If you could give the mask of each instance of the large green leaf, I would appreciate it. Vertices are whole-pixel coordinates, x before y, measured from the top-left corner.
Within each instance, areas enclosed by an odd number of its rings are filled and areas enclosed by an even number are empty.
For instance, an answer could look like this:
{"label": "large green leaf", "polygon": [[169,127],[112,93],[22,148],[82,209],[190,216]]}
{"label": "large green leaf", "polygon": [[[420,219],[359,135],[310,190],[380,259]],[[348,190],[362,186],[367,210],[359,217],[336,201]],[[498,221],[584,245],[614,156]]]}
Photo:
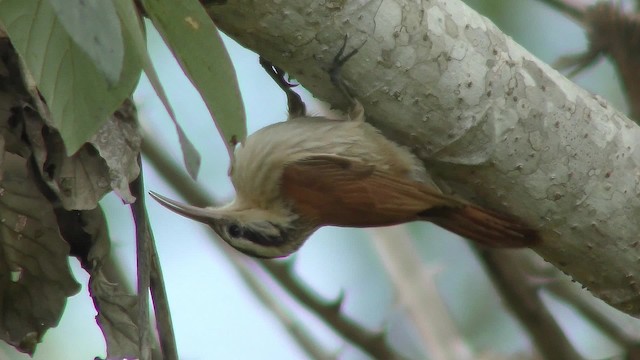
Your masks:
{"label": "large green leaf", "polygon": [[139,19],[136,15],[136,11],[133,4],[130,0],[115,0],[116,8],[121,18],[125,30],[131,37],[138,55],[142,62],[143,68],[153,88],[166,109],[176,128],[181,148],[186,169],[192,178],[196,180],[201,162],[200,155],[185,133],[178,121],[151,61],[148,53],[146,50],[146,43]]}
{"label": "large green leaf", "polygon": [[[132,92],[139,78],[141,66],[129,35],[123,31],[121,40],[124,45],[124,54],[122,70],[117,82],[110,81],[88,54],[74,39],[62,23],[61,19],[48,0],[0,0],[0,21],[6,30],[14,46],[24,61],[38,88],[48,105],[54,125],[60,132],[64,141],[67,153],[74,153],[85,143]],[[99,32],[99,23],[82,22],[87,33]],[[68,6],[72,6],[77,0],[69,0]],[[114,16],[112,12],[100,16]],[[73,31],[84,31],[77,26]],[[112,18],[109,22],[121,20]]]}
{"label": "large green leaf", "polygon": [[246,126],[244,109],[237,82],[235,71],[218,32],[212,21],[197,0],[185,0],[181,1],[165,0],[143,0],[146,11],[185,72],[203,98],[221,134],[230,153],[237,142],[243,141],[246,136]]}
{"label": "large green leaf", "polygon": [[120,77],[123,64],[124,48],[120,24],[115,8],[112,2],[108,0],[48,0],[61,24],[76,44],[83,50],[111,84],[116,84]]}

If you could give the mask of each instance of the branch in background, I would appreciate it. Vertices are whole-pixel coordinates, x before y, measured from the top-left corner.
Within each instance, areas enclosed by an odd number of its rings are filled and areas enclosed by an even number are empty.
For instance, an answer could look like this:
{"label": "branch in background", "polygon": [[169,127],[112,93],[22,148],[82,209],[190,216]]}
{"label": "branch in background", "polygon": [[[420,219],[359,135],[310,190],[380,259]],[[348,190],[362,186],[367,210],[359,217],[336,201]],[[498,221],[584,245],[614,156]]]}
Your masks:
{"label": "branch in background", "polygon": [[[618,321],[623,317],[628,317],[628,315],[620,313],[597,300],[587,291],[578,286],[556,268],[539,257],[524,253],[514,254],[518,257],[517,261],[530,277],[534,278],[543,279],[542,288],[579,312],[598,329],[622,347],[627,355],[627,359],[640,359],[640,334],[638,330],[638,326],[626,327]],[[628,319],[637,323],[636,319]],[[611,315],[620,315],[615,317]]]}
{"label": "branch in background", "polygon": [[560,12],[578,23],[582,24],[584,20],[585,12],[588,6],[584,1],[578,0],[539,0],[539,1]]}
{"label": "branch in background", "polygon": [[506,306],[510,309],[530,335],[537,349],[544,359],[550,359],[579,360],[583,359],[571,344],[538,295],[538,286],[533,284],[522,269],[511,250],[498,250],[481,248],[472,245],[484,265],[490,278],[498,290]]}
{"label": "branch in background", "polygon": [[640,54],[637,50],[640,46],[640,18],[637,14],[626,12],[616,4],[601,2],[590,8],[586,15],[587,23],[586,29],[589,40],[590,51],[598,50],[604,55],[608,55],[612,60],[624,85],[624,93],[630,108],[630,117],[637,122],[640,118],[640,71]]}
{"label": "branch in background", "polygon": [[589,43],[589,47],[584,53],[565,56],[558,60],[557,67],[562,69],[573,68],[569,76],[573,76],[592,65],[602,56],[610,56],[624,85],[626,97],[631,109],[630,117],[636,121],[640,120],[640,74],[637,70],[640,66],[640,54],[637,50],[640,46],[640,18],[637,13],[625,12],[620,5],[612,2],[600,2],[592,6],[587,7],[575,0],[539,0],[562,12],[571,18],[578,21],[585,30]]}
{"label": "branch in background", "polygon": [[152,235],[150,244],[151,248],[150,290],[154,308],[154,312],[161,352],[163,354],[161,359],[166,360],[178,360],[178,353],[169,304],[157,250]]}
{"label": "branch in background", "polygon": [[233,249],[229,247],[223,246],[223,250],[250,289],[267,308],[271,310],[284,326],[290,336],[296,340],[301,347],[311,359],[322,360],[333,359],[312,336],[306,328],[300,322],[296,321],[292,314],[283,307],[263,284],[250,267],[256,266],[256,262],[237,252]]}
{"label": "branch in background", "polygon": [[164,360],[178,360],[178,355],[167,296],[157,251],[149,223],[144,199],[145,199],[143,172],[139,156],[140,170],[140,176],[131,183],[132,194],[136,197],[136,201],[131,205],[136,227],[136,237],[138,265],[138,298],[139,304],[138,313],[140,341],[140,349],[141,359],[150,359],[152,355],[148,328],[149,324],[149,290],[153,298],[155,319]]}
{"label": "branch in background", "polygon": [[291,268],[292,262],[283,262],[266,260],[261,262],[263,266],[278,282],[284,288],[293,296],[308,308],[318,315],[328,325],[338,333],[365,352],[374,358],[389,359],[402,359],[403,357],[397,353],[386,344],[384,332],[372,332],[360,326],[342,314],[341,309],[343,301],[343,296],[334,301],[324,301],[320,299],[318,295],[299,280],[293,273]]}
{"label": "branch in background", "polygon": [[435,278],[439,270],[432,268],[426,268],[405,227],[398,227],[383,228],[370,231],[374,246],[386,270],[402,304],[411,316],[411,320],[415,323],[427,347],[430,359],[436,360],[457,359],[461,360],[475,358],[473,354],[450,316],[449,311],[438,290]]}
{"label": "branch in background", "polygon": [[[361,327],[340,313],[340,301],[328,303],[319,299],[317,295],[296,280],[287,265],[276,261],[261,261],[260,263],[288,293],[313,312],[328,325],[347,340],[375,358],[396,359],[403,358],[389,347],[384,340],[384,333],[373,333]],[[178,166],[148,132],[144,129],[143,153],[152,165],[164,178],[187,202],[201,206],[214,204],[216,202]],[[268,309],[277,313],[269,304],[263,302]],[[246,262],[253,262],[257,264],[255,260],[245,257]],[[260,295],[250,286],[255,295],[260,299]],[[238,263],[239,267],[247,264]],[[242,274],[244,270],[237,269]],[[306,347],[301,342],[301,347]],[[252,274],[249,270],[246,274]]]}
{"label": "branch in background", "polygon": [[557,280],[551,282],[544,286],[544,289],[548,291],[564,302],[573,307],[578,311],[595,326],[623,348],[627,354],[636,353],[640,350],[640,340],[637,335],[633,336],[626,331],[609,316],[598,309],[593,302],[593,299],[587,299],[584,292],[579,290],[568,281],[564,280]]}

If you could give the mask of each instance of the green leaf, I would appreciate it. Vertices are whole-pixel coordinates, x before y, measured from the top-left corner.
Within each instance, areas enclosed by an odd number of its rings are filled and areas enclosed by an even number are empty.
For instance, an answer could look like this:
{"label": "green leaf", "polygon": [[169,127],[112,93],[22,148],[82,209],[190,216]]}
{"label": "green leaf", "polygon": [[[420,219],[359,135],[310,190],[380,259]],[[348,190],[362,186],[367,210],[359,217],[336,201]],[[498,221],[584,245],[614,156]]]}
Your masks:
{"label": "green leaf", "polygon": [[175,124],[179,140],[183,155],[183,161],[190,176],[195,180],[197,179],[197,175],[201,164],[201,159],[200,155],[194,146],[188,138],[181,127],[174,118],[174,124]]}
{"label": "green leaf", "polygon": [[163,88],[146,49],[146,44],[143,32],[133,4],[130,0],[115,0],[116,7],[127,32],[131,37],[134,43],[134,47],[138,52],[138,57],[142,60],[143,68],[152,86],[166,109],[176,128],[183,156],[183,160],[188,173],[195,180],[199,171],[201,162],[201,158],[195,147],[188,138],[178,122],[167,96]]}
{"label": "green leaf", "polygon": [[0,0],[0,20],[34,80],[40,93],[46,101],[55,127],[60,131],[68,154],[74,153],[85,143],[132,92],[139,78],[141,66],[132,45],[132,39],[128,34],[123,33],[124,54],[122,71],[116,83],[109,81],[87,53],[76,42],[67,30],[56,12],[48,0]]}
{"label": "green leaf", "polygon": [[230,155],[236,143],[243,141],[246,136],[246,126],[244,109],[237,82],[235,71],[225,47],[215,26],[200,3],[196,0],[185,0],[177,2],[172,0],[142,0],[147,13],[191,81],[197,89],[205,102],[224,140]]}
{"label": "green leaf", "polygon": [[123,65],[124,47],[119,18],[112,2],[108,0],[48,0],[58,19],[72,39],[89,57],[99,71],[101,71],[110,84],[116,84],[120,77]]}

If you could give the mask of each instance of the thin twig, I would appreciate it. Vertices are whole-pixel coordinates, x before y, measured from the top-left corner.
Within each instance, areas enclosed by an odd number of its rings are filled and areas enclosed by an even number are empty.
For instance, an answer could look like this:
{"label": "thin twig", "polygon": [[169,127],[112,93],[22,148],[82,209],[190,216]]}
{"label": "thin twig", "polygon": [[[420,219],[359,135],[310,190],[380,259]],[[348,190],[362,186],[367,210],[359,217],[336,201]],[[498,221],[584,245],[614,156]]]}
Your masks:
{"label": "thin twig", "polygon": [[293,273],[290,266],[292,262],[284,262],[269,260],[260,261],[265,269],[291,294],[307,307],[323,319],[329,326],[346,339],[374,358],[389,359],[402,359],[403,357],[397,353],[386,344],[384,332],[374,332],[367,330],[343,315],[341,309],[343,298],[341,297],[334,301],[321,301],[319,295],[300,281]]}
{"label": "thin twig", "polygon": [[586,296],[592,296],[581,291],[568,281],[563,279],[558,279],[547,284],[544,288],[563,301],[577,310],[597,327],[612,339],[625,348],[636,348],[640,343],[640,339],[631,335],[627,332],[612,318],[597,308],[593,302],[593,299],[587,299]]}
{"label": "thin twig", "polygon": [[583,1],[577,0],[538,0],[543,3],[544,3],[553,8],[564,14],[576,22],[582,24],[584,21],[584,17],[586,10],[589,5]]}
{"label": "thin twig", "polygon": [[[632,353],[637,354],[640,349],[640,334],[635,331],[629,331],[617,321],[619,317],[612,317],[612,312],[619,312],[595,298],[587,291],[578,286],[559,270],[537,256],[519,256],[518,261],[530,276],[545,280],[542,284],[542,288],[578,311],[597,328],[618,344],[625,349],[628,354]],[[626,317],[635,322],[629,315],[620,313],[621,317]]]}
{"label": "thin twig", "polygon": [[572,345],[563,332],[540,298],[538,292],[538,287],[534,285],[523,271],[519,263],[509,250],[491,250],[473,246],[485,267],[489,276],[500,293],[507,306],[519,320],[531,337],[537,349],[544,359],[554,359],[579,360],[583,359]]}
{"label": "thin twig", "polygon": [[311,335],[308,330],[293,317],[290,312],[283,307],[257,277],[254,272],[250,269],[251,265],[256,266],[256,262],[226,246],[222,248],[248,286],[253,292],[275,315],[285,327],[289,334],[296,340],[311,359],[322,360],[327,360],[335,358],[327,353]]}
{"label": "thin twig", "polygon": [[[178,355],[168,301],[161,268],[153,235],[150,227],[144,199],[145,195],[143,173],[140,158],[137,159],[140,164],[140,175],[132,184],[132,192],[137,201],[132,205],[136,227],[138,266],[138,287],[139,305],[144,308],[139,309],[139,319],[141,324],[146,324],[144,334],[141,330],[141,355],[151,356],[148,331],[149,317],[148,313],[149,305],[149,289],[153,298],[155,319],[164,360],[178,360]],[[139,269],[142,263],[143,269]]]}
{"label": "thin twig", "polygon": [[150,243],[152,251],[150,255],[151,259],[150,288],[154,308],[154,312],[160,345],[163,356],[163,360],[178,360],[178,354],[173,324],[161,267],[153,235]]}
{"label": "thin twig", "polygon": [[[604,307],[608,307],[605,303],[597,304],[602,300],[597,300],[589,293],[578,286],[559,270],[538,256],[527,256],[532,254],[524,254],[520,253],[517,260],[521,267],[526,270],[527,274],[533,278],[542,279],[541,288],[547,291],[578,311],[598,329],[623,348],[627,360],[635,360],[640,359],[640,336],[637,332],[637,326],[632,327],[635,331],[627,329],[611,314],[619,311],[609,307],[606,312]],[[620,315],[634,321],[629,315],[620,313]]]}
{"label": "thin twig", "polygon": [[139,355],[141,360],[151,360],[149,328],[150,321],[149,316],[149,298],[150,272],[149,239],[146,224],[143,214],[145,210],[141,203],[143,199],[139,194],[144,192],[138,190],[143,187],[142,172],[139,177],[131,183],[132,192],[137,199],[131,206],[136,228],[136,247],[137,269],[137,285],[138,307],[138,315],[137,319],[139,340]]}

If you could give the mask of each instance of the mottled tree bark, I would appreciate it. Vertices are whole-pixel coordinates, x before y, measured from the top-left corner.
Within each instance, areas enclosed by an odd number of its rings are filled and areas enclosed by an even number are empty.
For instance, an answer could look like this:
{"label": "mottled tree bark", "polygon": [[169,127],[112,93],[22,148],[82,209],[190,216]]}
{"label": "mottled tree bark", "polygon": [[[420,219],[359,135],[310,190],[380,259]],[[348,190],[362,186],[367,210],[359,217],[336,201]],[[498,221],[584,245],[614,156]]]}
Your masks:
{"label": "mottled tree bark", "polygon": [[367,42],[344,67],[343,76],[356,96],[363,103],[370,122],[379,128],[390,138],[412,149],[424,162],[443,190],[496,210],[514,214],[539,230],[542,240],[535,250],[608,303],[636,317],[640,315],[640,297],[636,281],[640,276],[640,234],[639,165],[640,131],[636,125],[602,99],[579,87],[529,53],[491,23],[458,0],[436,1],[379,0],[373,1],[327,0],[265,1],[234,0],[223,5],[205,4],[220,29],[242,44],[282,67],[319,98],[338,106],[347,104],[330,84],[326,70],[346,33],[352,48]]}

